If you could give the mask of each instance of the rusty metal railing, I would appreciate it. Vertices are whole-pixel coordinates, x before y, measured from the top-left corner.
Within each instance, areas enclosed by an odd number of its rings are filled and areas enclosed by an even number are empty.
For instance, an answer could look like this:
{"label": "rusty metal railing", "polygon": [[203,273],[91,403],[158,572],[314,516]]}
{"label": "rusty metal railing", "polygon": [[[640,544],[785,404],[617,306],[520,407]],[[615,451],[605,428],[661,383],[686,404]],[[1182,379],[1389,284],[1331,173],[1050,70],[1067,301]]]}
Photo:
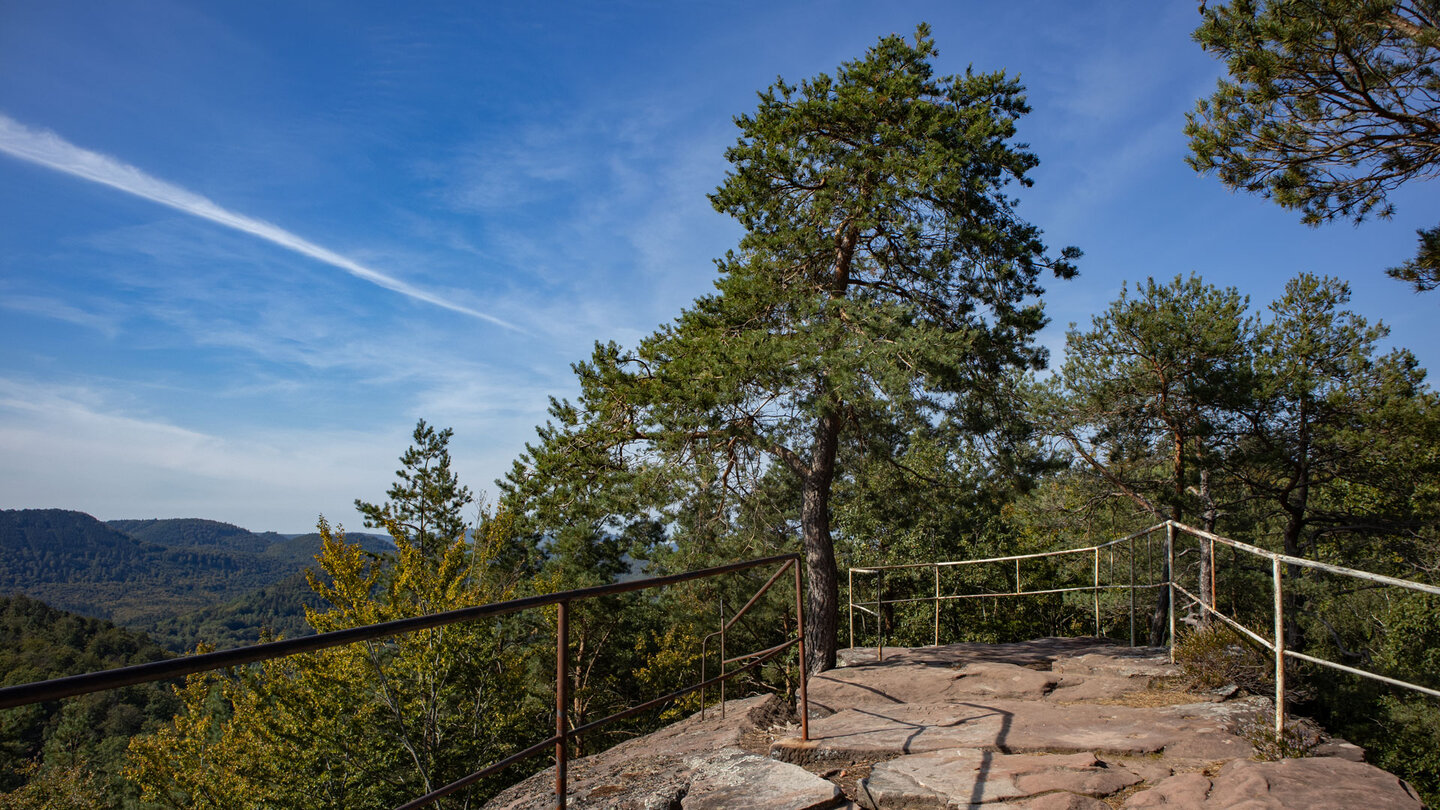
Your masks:
{"label": "rusty metal railing", "polygon": [[[702,638],[701,655],[701,684],[700,695],[702,720],[706,711],[705,692],[708,645],[711,639],[719,636],[720,664],[720,714],[724,718],[725,690],[725,681],[728,677],[724,666],[765,655],[769,650],[745,654],[726,659],[726,632],[747,613],[772,586],[789,570],[793,571],[797,596],[795,618],[798,627],[802,628],[800,634],[803,638],[803,606],[798,597],[800,593],[800,571],[797,558],[787,562],[759,589],[753,594],[748,602],[729,619],[725,619],[723,598],[720,604],[720,629]],[[802,705],[808,705],[803,643],[800,649],[800,670],[798,687]],[[808,712],[801,712],[802,739],[808,740]]]}
{"label": "rusty metal railing", "polygon": [[[753,669],[796,646],[798,654],[802,738],[808,739],[808,703],[805,685],[805,654],[799,555],[793,553],[733,563],[695,571],[534,596],[313,635],[26,684],[0,688],[0,710],[237,666],[469,621],[491,618],[550,605],[557,606],[556,647],[556,735],[403,805],[397,810],[414,810],[467,787],[492,774],[554,746],[556,766],[556,806],[562,810],[566,804],[568,750],[570,741],[586,732],[638,714]],[[660,587],[777,564],[782,566],[740,612],[747,610],[788,570],[794,571],[797,626],[795,637],[775,646],[722,663],[722,675],[706,680],[702,669],[701,682],[574,728],[569,727],[567,704],[569,699],[568,624],[570,602]],[[725,673],[723,665],[749,658],[749,662]]]}
{"label": "rusty metal railing", "polygon": [[[1100,591],[1108,589],[1130,590],[1130,644],[1135,645],[1135,591],[1160,587],[1167,588],[1169,625],[1168,645],[1173,662],[1177,620],[1176,595],[1191,601],[1188,607],[1198,607],[1268,651],[1275,663],[1275,731],[1283,734],[1286,722],[1286,658],[1298,660],[1440,698],[1439,690],[1287,649],[1283,568],[1292,565],[1439,596],[1440,587],[1273,552],[1174,521],[1168,520],[1125,537],[1094,546],[1004,557],[849,568],[850,647],[855,645],[854,615],[856,611],[877,617],[877,657],[883,661],[884,623],[880,621],[882,605],[935,602],[935,645],[939,644],[940,606],[943,601],[988,597],[1006,597],[1086,591],[1093,591],[1096,634],[1100,628]],[[1213,546],[1217,543],[1269,561],[1272,584],[1272,634],[1268,638],[1218,609],[1214,586],[1219,577]],[[1022,590],[1019,561],[1076,554],[1093,554],[1093,578],[1090,585]],[[941,594],[939,572],[940,568],[1015,561],[1015,590]],[[1190,535],[1209,547],[1203,559],[1210,559],[1211,571],[1203,596],[1192,592],[1176,581],[1176,532]],[[934,568],[935,595],[885,600],[883,578],[885,571]],[[1164,529],[1163,557],[1168,580],[1137,584],[1135,569],[1135,541]],[[1129,582],[1102,584],[1100,574],[1100,551],[1129,544]],[[877,575],[877,599],[855,602],[854,575]]]}
{"label": "rusty metal railing", "polygon": [[[1131,594],[1129,617],[1131,646],[1135,644],[1135,607],[1134,592],[1138,589],[1163,587],[1165,583],[1136,583],[1134,541],[1154,530],[1147,530],[1094,546],[1035,553],[963,560],[856,567],[848,569],[849,621],[850,646],[854,648],[856,612],[877,617],[877,655],[882,661],[886,637],[880,615],[884,605],[934,602],[934,645],[940,644],[941,606],[942,602],[980,598],[1024,596],[1090,591],[1093,595],[1095,635],[1100,635],[1101,618],[1100,593],[1105,590],[1129,590]],[[1022,561],[1083,554],[1093,556],[1093,580],[1091,584],[1056,588],[1026,589],[1022,587]],[[1014,590],[943,594],[941,587],[941,570],[946,568],[1014,562]],[[887,571],[933,569],[934,595],[885,599],[884,576]],[[1131,551],[1128,583],[1101,584],[1101,551],[1111,551],[1110,566],[1113,580],[1113,548],[1128,543]],[[877,599],[870,601],[854,601],[856,574],[877,576]]]}

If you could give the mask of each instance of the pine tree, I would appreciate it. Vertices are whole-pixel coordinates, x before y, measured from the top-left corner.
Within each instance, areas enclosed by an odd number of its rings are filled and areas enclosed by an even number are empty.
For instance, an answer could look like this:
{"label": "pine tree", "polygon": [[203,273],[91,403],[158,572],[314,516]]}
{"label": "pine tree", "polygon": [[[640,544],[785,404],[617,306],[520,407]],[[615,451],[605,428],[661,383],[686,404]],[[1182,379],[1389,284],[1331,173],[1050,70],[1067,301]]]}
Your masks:
{"label": "pine tree", "polygon": [[591,361],[577,366],[582,392],[579,404],[554,403],[554,420],[511,475],[508,490],[535,503],[582,504],[597,487],[614,486],[630,499],[683,497],[674,482],[684,477],[688,492],[723,521],[738,494],[775,464],[792,475],[800,494],[799,525],[808,581],[806,624],[812,672],[834,666],[838,615],[838,573],[831,531],[830,499],[843,441],[859,442],[879,427],[948,421],[974,433],[1001,430],[1006,412],[995,403],[1016,371],[1042,367],[1045,353],[1031,339],[1044,324],[1039,277],[1045,269],[1069,278],[1078,250],[1048,258],[1039,230],[1016,216],[1009,184],[1026,186],[1037,158],[1012,142],[1017,120],[1029,110],[1019,84],[1002,73],[936,77],[931,63],[938,53],[924,24],[911,44],[898,35],[885,37],[862,58],[794,86],[781,80],[761,94],[757,112],[737,118],[741,138],[726,154],[733,170],[710,199],[746,229],[737,249],[718,262],[718,289],[628,352],[613,344],[597,346]]}
{"label": "pine tree", "polygon": [[442,547],[465,536],[466,524],[461,511],[474,500],[468,488],[461,486],[450,468],[451,462],[448,445],[454,431],[449,428],[437,431],[421,419],[414,430],[413,443],[400,458],[402,468],[396,471],[397,480],[387,492],[388,502],[378,505],[356,499],[355,507],[364,517],[365,527],[385,529],[398,539],[402,536],[428,556],[436,555]]}

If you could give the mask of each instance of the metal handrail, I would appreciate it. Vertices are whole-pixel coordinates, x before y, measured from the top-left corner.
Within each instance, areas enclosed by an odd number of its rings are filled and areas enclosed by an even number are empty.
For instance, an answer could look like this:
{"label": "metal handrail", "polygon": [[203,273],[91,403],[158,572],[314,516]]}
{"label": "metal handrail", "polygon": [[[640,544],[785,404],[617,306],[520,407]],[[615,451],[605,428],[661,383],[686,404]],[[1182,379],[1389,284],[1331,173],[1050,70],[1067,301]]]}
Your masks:
{"label": "metal handrail", "polygon": [[[1283,566],[1293,565],[1440,596],[1440,587],[1274,552],[1169,519],[1130,535],[1094,546],[1000,557],[849,568],[849,594],[850,644],[854,649],[854,611],[878,617],[882,605],[935,602],[935,644],[939,645],[940,603],[969,598],[1017,596],[1090,591],[1095,593],[1095,624],[1098,636],[1100,624],[1099,592],[1103,590],[1122,589],[1131,591],[1131,646],[1135,646],[1135,591],[1150,588],[1166,587],[1169,600],[1169,650],[1173,662],[1176,625],[1175,596],[1179,594],[1270,652],[1275,660],[1275,727],[1278,734],[1285,728],[1285,658],[1296,659],[1440,698],[1440,690],[1415,684],[1286,649]],[[1211,543],[1219,543],[1271,561],[1273,604],[1273,634],[1269,639],[1221,612],[1214,604],[1213,588],[1216,577],[1212,568],[1209,599],[1194,594],[1176,581],[1174,536],[1177,531]],[[1021,590],[1018,563],[1023,560],[1086,553],[1095,554],[1093,584],[1063,588]],[[1014,561],[1016,565],[1016,590],[944,595],[940,594],[939,570],[943,567]],[[931,568],[936,571],[934,595],[885,600],[882,579],[878,582],[875,601],[854,601],[854,574],[873,574],[880,578],[888,570]],[[1135,581],[1133,541],[1163,529],[1165,533],[1164,554],[1169,577],[1166,581],[1142,584]],[[1131,543],[1130,583],[1101,585],[1099,574],[1099,550],[1123,543]],[[883,621],[877,621],[878,640],[877,657],[882,661],[885,637]]]}
{"label": "metal handrail", "polygon": [[[534,596],[272,642],[0,688],[0,710],[221,669],[464,622],[506,615],[551,604],[557,607],[556,735],[403,805],[399,810],[411,810],[427,805],[554,745],[556,760],[556,805],[563,810],[566,802],[566,768],[569,740],[584,732],[629,717],[740,674],[769,661],[791,647],[799,649],[801,738],[808,739],[808,702],[805,684],[805,651],[802,606],[803,600],[798,553],[789,553],[676,574],[634,580]],[[789,568],[794,571],[797,624],[796,637],[774,647],[744,656],[755,658],[746,664],[718,676],[694,685],[573,729],[568,727],[568,610],[571,602],[671,585],[776,564],[783,566],[746,606],[746,610]]]}
{"label": "metal handrail", "polygon": [[[720,603],[721,626],[718,630],[707,635],[702,639],[701,654],[701,681],[705,682],[708,646],[711,639],[718,636],[720,640],[720,717],[725,718],[725,665],[769,652],[752,653],[727,659],[725,651],[726,632],[755,605],[758,601],[787,571],[793,569],[797,588],[796,616],[799,623],[803,624],[803,607],[798,597],[800,575],[797,554],[796,559],[788,561],[770,577],[768,581],[757,590],[740,610],[727,620],[724,615],[723,597]],[[700,691],[701,716],[703,720],[706,711],[705,692],[702,684]],[[808,739],[808,717],[802,716],[802,739]],[[805,688],[805,677],[803,673],[803,653],[802,649],[802,674],[800,678],[800,689],[803,695]]]}
{"label": "metal handrail", "polygon": [[[1124,543],[1129,543],[1156,530],[1158,526],[1093,546],[987,558],[857,567],[848,568],[849,636],[852,650],[855,636],[854,619],[856,610],[876,617],[879,636],[876,656],[883,661],[884,629],[879,612],[883,605],[934,601],[934,644],[939,646],[940,624],[940,606],[942,602],[985,597],[1039,595],[1091,590],[1094,594],[1094,618],[1096,634],[1100,634],[1100,590],[1127,588],[1131,593],[1131,643],[1134,644],[1134,591],[1138,588],[1163,587],[1164,583],[1136,585],[1132,563],[1130,585],[1100,585],[1100,551]],[[1091,585],[1068,588],[1021,590],[1020,563],[1024,560],[1088,553],[1094,555],[1094,579]],[[941,595],[940,568],[1002,562],[1015,562],[1015,590],[964,594]],[[929,568],[934,570],[934,594],[930,596],[885,600],[883,592],[883,575],[886,571],[918,569]],[[876,601],[854,601],[854,574],[874,574],[881,577]]]}

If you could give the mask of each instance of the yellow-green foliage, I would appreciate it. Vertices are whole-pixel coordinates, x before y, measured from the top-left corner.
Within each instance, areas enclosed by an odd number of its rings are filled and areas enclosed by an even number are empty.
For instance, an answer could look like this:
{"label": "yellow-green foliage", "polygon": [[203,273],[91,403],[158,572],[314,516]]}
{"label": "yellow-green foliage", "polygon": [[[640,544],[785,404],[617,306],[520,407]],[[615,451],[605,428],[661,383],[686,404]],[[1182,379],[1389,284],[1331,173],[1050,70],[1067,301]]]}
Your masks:
{"label": "yellow-green foliage", "polygon": [[54,768],[42,767],[37,762],[32,768],[29,781],[12,792],[0,792],[0,805],[9,810],[106,810],[109,806],[103,787],[99,784],[94,773],[82,765]]}
{"label": "yellow-green foliage", "polygon": [[[166,730],[132,741],[130,776],[139,783],[146,800],[162,807],[236,808],[259,807],[314,808],[391,807],[441,786],[522,747],[525,653],[509,653],[497,623],[466,623],[274,661],[251,668],[191,677],[180,692],[186,707]],[[330,609],[308,611],[308,621],[322,632],[466,607],[509,597],[517,585],[514,576],[494,569],[495,550],[512,526],[504,516],[487,518],[474,544],[459,538],[437,554],[428,556],[398,533],[394,563],[386,566],[322,522],[323,552],[316,558],[322,572],[310,574],[312,587],[330,602]],[[467,806],[463,797],[448,806]]]}
{"label": "yellow-green foliage", "polygon": [[[651,646],[657,651],[649,655],[648,662],[634,673],[635,681],[641,685],[642,693],[657,696],[668,693],[693,680],[699,666],[699,640],[693,635],[673,625],[662,634],[652,633],[650,639],[638,639],[635,648],[637,655],[646,655]],[[694,692],[669,705],[661,712],[660,719],[667,722],[675,721],[701,708],[700,693]]]}

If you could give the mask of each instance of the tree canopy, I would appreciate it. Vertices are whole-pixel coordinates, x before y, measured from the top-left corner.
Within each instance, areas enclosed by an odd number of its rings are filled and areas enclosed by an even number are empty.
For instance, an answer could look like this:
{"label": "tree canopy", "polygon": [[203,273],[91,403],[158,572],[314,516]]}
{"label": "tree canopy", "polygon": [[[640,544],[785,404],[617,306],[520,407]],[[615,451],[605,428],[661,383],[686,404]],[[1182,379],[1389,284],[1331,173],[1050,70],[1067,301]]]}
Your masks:
{"label": "tree canopy", "polygon": [[463,536],[466,528],[462,510],[474,500],[468,488],[461,485],[450,468],[451,459],[447,445],[454,431],[449,428],[438,431],[421,419],[413,432],[413,443],[400,458],[403,467],[395,472],[397,479],[387,492],[389,500],[379,505],[356,499],[355,507],[363,515],[365,527],[386,529],[398,540],[406,539],[424,553],[433,554]]}
{"label": "tree canopy", "polygon": [[[1018,217],[1010,185],[1026,186],[1037,158],[1013,141],[1017,120],[1028,111],[1020,84],[999,72],[936,77],[931,63],[938,51],[923,24],[911,43],[896,35],[883,38],[860,59],[795,85],[779,81],[761,94],[757,111],[736,118],[741,138],[725,153],[733,169],[710,199],[746,229],[738,247],[718,262],[717,293],[704,297],[630,351],[599,344],[590,362],[576,366],[582,389],[580,404],[556,403],[553,423],[510,476],[511,490],[574,494],[600,471],[633,485],[644,465],[686,465],[717,509],[776,464],[799,483],[799,521],[809,580],[806,624],[814,670],[834,666],[838,595],[829,501],[842,440],[863,443],[877,425],[961,425],[971,431],[997,431],[1005,423],[995,398],[1015,372],[1043,367],[1045,354],[1031,339],[1044,324],[1039,277],[1047,270],[1064,279],[1074,274],[1075,249],[1048,257],[1039,229]],[[540,480],[569,462],[563,481]]]}
{"label": "tree canopy", "polygon": [[[1360,221],[1370,214],[1388,218],[1394,209],[1387,196],[1406,182],[1436,177],[1440,169],[1440,5],[1432,0],[1236,0],[1224,5],[1202,6],[1203,22],[1193,36],[1205,49],[1225,60],[1229,77],[1188,116],[1192,166],[1199,172],[1215,172],[1227,186],[1265,195],[1284,207],[1300,211],[1303,221],[1313,225],[1339,218]],[[1424,291],[1440,285],[1440,229],[1421,229],[1418,256],[1388,272]]]}

